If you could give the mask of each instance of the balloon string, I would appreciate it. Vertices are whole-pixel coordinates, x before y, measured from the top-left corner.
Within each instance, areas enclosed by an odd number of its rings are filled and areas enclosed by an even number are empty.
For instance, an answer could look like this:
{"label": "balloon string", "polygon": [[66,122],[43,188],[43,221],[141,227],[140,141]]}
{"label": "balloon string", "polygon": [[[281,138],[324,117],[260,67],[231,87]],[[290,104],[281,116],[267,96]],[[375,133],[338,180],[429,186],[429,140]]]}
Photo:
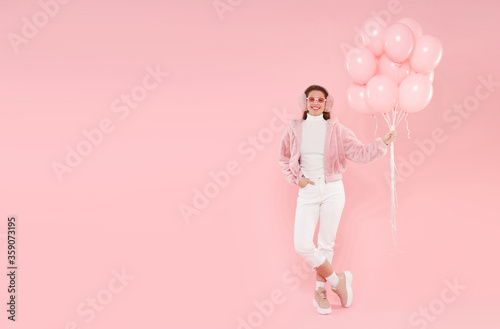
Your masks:
{"label": "balloon string", "polygon": [[398,109],[398,114],[396,120],[396,126],[398,125],[402,117],[403,110],[399,108]]}
{"label": "balloon string", "polygon": [[[395,165],[394,154],[394,143],[391,143],[391,147],[390,152],[391,156],[390,158],[391,180],[391,220],[392,234],[395,254],[397,254],[399,250],[397,229],[396,222],[396,216],[398,205],[397,200],[397,196],[395,184],[395,171],[397,172],[398,176],[400,176]],[[397,103],[395,107],[391,109],[389,113],[382,113],[383,117],[390,129],[395,129],[395,127],[402,117],[402,109],[396,110],[399,104]]]}
{"label": "balloon string", "polygon": [[399,108],[399,104],[397,101],[395,108],[394,106],[393,115],[393,129],[395,129],[398,125],[400,121],[401,115],[403,111]]}
{"label": "balloon string", "polygon": [[392,232],[394,247],[395,254],[399,253],[398,252],[398,240],[397,236],[396,217],[396,194],[395,181],[394,172],[395,168],[394,153],[394,143],[391,143],[391,156],[390,160],[391,174],[391,189],[392,193],[391,202],[391,222]]}
{"label": "balloon string", "polygon": [[386,122],[389,127],[390,127],[390,123],[388,117],[387,118],[387,113],[382,113],[382,115]]}
{"label": "balloon string", "polygon": [[[403,113],[406,113],[406,115],[408,114],[401,109],[399,109],[399,111],[397,119],[396,126],[398,126],[404,115]],[[401,177],[397,168],[396,163],[394,163],[394,167],[395,171],[399,177]],[[398,206],[397,195],[397,190],[395,190],[396,208],[397,210]]]}
{"label": "balloon string", "polygon": [[374,137],[375,139],[377,131],[378,127],[378,120],[375,114],[373,114],[371,115],[375,118],[376,122],[376,127]]}
{"label": "balloon string", "polygon": [[[397,192],[396,188],[394,191],[395,193],[395,205],[396,209],[395,211],[397,214],[398,203]],[[394,167],[396,171],[396,172],[398,175],[399,177],[399,174],[396,167],[396,165],[394,162]]]}
{"label": "balloon string", "polygon": [[401,112],[399,109],[396,109],[395,112],[395,118],[396,116],[395,121],[395,126],[397,126],[398,120],[400,116]]}
{"label": "balloon string", "polygon": [[396,118],[396,107],[393,107],[391,111],[391,129],[394,129],[394,121]]}
{"label": "balloon string", "polygon": [[405,113],[407,114],[406,112],[401,109],[400,110],[398,117],[396,126],[397,125],[399,124],[399,123],[405,115]]}
{"label": "balloon string", "polygon": [[[401,177],[397,168],[396,163],[395,166],[395,170],[398,176],[401,178]],[[397,197],[397,194],[396,195]]]}
{"label": "balloon string", "polygon": [[[391,147],[390,151],[391,155],[390,159],[391,177],[391,223],[393,240],[394,248],[394,254],[397,254],[399,250],[397,228],[396,221],[397,207],[398,209],[397,195],[395,183],[395,172],[397,169],[395,163],[394,150],[395,148],[394,143],[391,143]],[[391,111],[391,115],[387,121],[391,130],[395,129],[400,120],[403,111],[398,108],[398,102],[396,105]],[[399,171],[398,174],[399,177]]]}
{"label": "balloon string", "polygon": [[405,118],[407,130],[408,132],[408,139],[410,139],[410,133],[408,125],[407,117],[408,113],[407,112]]}
{"label": "balloon string", "polygon": [[[388,120],[387,115],[386,113],[382,113],[382,115],[388,125],[389,126],[390,126],[389,119]],[[397,173],[400,178],[400,175],[398,171],[397,166],[395,166],[396,173]]]}

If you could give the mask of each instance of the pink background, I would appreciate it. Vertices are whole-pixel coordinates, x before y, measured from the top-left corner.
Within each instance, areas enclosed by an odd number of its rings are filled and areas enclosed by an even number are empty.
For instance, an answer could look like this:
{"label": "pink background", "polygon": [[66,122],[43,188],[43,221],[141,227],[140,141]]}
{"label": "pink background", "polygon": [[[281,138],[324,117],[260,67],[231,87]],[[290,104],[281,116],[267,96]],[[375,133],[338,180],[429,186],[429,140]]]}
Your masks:
{"label": "pink background", "polygon": [[[350,162],[344,177],[346,204],[338,233],[333,265],[336,272],[348,269],[353,273],[354,304],[347,310],[329,293],[334,313],[322,317],[311,307],[316,278],[293,249],[293,224],[298,188],[286,182],[276,161],[283,127],[276,113],[285,112],[288,118],[300,118],[297,95],[312,83],[325,86],[337,100],[332,112],[365,143],[389,131],[380,116],[375,134],[375,119],[355,113],[347,107],[346,90],[351,80],[346,71],[342,44],[354,45],[354,35],[365,19],[389,9],[387,1],[232,1],[231,10],[219,17],[212,1],[68,1],[15,52],[8,33],[22,34],[23,17],[44,19],[39,1],[1,2],[0,42],[2,181],[0,231],[2,328],[319,328],[499,328],[498,285],[499,212],[496,207],[499,186],[498,153],[500,89],[498,85],[463,118],[452,112],[454,105],[472,101],[481,76],[500,82],[499,3],[493,0],[461,1],[401,0],[389,23],[408,16],[420,23],[425,34],[437,36],[443,44],[443,59],[435,71],[433,100],[425,110],[408,116],[410,139],[404,121],[397,127],[396,164],[404,177],[397,184],[399,206],[397,219],[402,254],[391,255],[389,167],[389,154],[377,161],[363,165]],[[96,129],[105,117],[115,125],[77,166],[59,181],[51,165],[55,162],[64,163],[68,150],[87,140],[81,131]],[[17,216],[17,324],[7,319],[7,216]],[[113,102],[141,85],[149,66],[168,73],[123,120],[112,109]],[[194,192],[214,185],[213,173],[224,171],[227,165],[238,165],[228,183],[208,199],[208,205],[187,219],[180,212],[180,205],[193,206]],[[416,142],[430,139],[437,128],[446,138],[423,156]],[[113,270],[129,275],[124,284],[116,280]],[[91,305],[94,298],[99,309],[88,323]],[[417,314],[426,307],[434,317],[426,319]],[[461,287],[455,295],[447,285],[456,281]],[[253,147],[249,139],[258,139]]]}

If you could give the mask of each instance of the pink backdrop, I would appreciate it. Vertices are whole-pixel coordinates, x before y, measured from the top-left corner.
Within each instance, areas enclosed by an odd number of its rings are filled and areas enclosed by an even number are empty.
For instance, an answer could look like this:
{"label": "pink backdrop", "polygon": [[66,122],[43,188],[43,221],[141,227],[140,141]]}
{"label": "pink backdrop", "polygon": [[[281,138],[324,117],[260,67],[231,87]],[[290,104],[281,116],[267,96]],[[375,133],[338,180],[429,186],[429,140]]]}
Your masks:
{"label": "pink backdrop", "polygon": [[[463,1],[216,1],[4,1],[0,4],[1,56],[1,140],[2,145],[0,251],[3,267],[0,282],[1,328],[243,328],[498,328],[499,273],[497,264],[499,213],[495,206],[499,193],[498,151],[500,90],[499,3],[493,0]],[[332,112],[365,143],[389,131],[381,118],[375,134],[375,119],[352,112],[347,106],[346,91],[351,80],[344,67],[344,46],[354,46],[357,30],[369,16],[379,16],[393,23],[406,16],[418,21],[426,34],[437,36],[443,44],[443,59],[435,71],[434,96],[428,107],[409,117],[410,140],[404,120],[397,128],[396,163],[402,177],[397,181],[400,255],[391,255],[389,156],[365,165],[350,162],[344,177],[346,204],[338,233],[333,266],[338,271],[349,269],[354,275],[355,302],[347,310],[329,293],[334,310],[329,316],[318,316],[311,303],[316,278],[293,249],[293,223],[298,188],[286,182],[276,161],[285,121],[300,117],[296,96],[311,84],[322,84],[337,98]],[[8,320],[7,217],[16,216],[16,323]]]}

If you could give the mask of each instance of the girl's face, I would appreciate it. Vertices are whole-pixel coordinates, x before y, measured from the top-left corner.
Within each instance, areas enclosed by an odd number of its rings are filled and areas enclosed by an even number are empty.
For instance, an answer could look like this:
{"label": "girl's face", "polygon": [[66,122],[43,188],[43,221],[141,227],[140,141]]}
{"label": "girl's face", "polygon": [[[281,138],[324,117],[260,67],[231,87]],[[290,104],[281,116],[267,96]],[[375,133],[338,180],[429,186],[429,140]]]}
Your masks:
{"label": "girl's face", "polygon": [[[321,115],[322,115],[325,108],[326,101],[325,96],[323,92],[318,90],[312,90],[309,94],[306,101],[308,114],[316,116]],[[320,103],[321,99],[322,97],[322,103],[321,101]],[[312,100],[313,102],[310,101]]]}

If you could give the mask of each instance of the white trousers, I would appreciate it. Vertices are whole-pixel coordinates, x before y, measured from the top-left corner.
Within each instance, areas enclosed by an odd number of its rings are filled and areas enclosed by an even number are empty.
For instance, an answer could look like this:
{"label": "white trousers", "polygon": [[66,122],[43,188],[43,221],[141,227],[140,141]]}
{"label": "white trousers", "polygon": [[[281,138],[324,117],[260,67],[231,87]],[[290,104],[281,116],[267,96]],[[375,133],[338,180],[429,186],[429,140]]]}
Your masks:
{"label": "white trousers", "polygon": [[[308,178],[316,183],[315,185],[309,184],[303,188],[299,188],[294,227],[294,247],[296,252],[303,257],[310,266],[315,268],[321,265],[327,260],[332,263],[334,251],[333,250],[338,227],[345,202],[345,196],[344,187],[342,179],[327,183],[325,183],[324,177],[314,178]],[[314,244],[313,240],[319,216],[320,222],[320,226],[318,236],[318,249]]]}

